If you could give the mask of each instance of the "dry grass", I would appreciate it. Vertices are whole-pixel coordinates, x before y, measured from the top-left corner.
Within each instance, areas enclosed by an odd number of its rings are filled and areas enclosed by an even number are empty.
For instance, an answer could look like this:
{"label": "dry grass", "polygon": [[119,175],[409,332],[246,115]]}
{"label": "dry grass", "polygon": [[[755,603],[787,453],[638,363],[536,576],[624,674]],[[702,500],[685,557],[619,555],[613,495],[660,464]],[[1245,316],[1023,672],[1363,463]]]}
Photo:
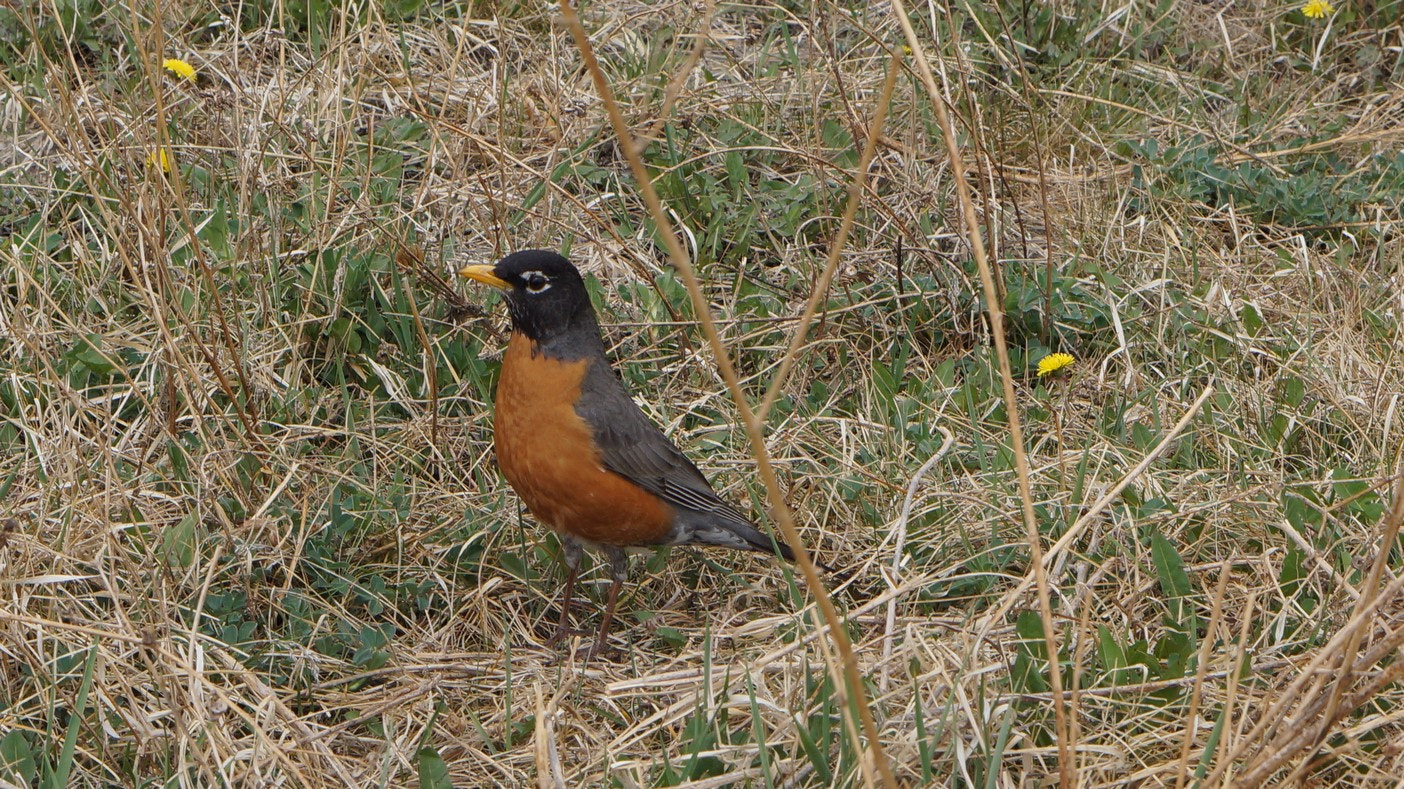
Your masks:
{"label": "dry grass", "polygon": [[[555,619],[556,548],[518,507],[491,459],[491,393],[504,325],[500,305],[436,285],[460,262],[532,246],[562,248],[595,277],[612,355],[647,409],[735,502],[767,509],[738,415],[568,31],[551,5],[466,6],[401,18],[363,5],[258,18],[265,6],[52,1],[41,11],[1,9],[0,236],[0,781],[16,784],[574,785],[862,785],[880,774],[842,701],[852,692],[806,583],[762,558],[683,551],[637,560],[613,658],[591,662],[541,646]],[[887,763],[903,784],[1014,786],[1074,775],[1081,784],[1390,783],[1404,771],[1400,552],[1404,166],[1383,165],[1404,146],[1398,3],[1365,5],[1325,23],[1302,24],[1277,5],[1073,8],[1056,23],[1021,5],[911,13],[953,115],[982,233],[1002,292],[1051,612],[1039,615],[1005,408],[970,242],[928,90],[910,69],[900,76],[847,242],[833,245],[891,52],[904,38],[889,6],[650,4],[609,0],[582,9],[584,25],[687,250],[750,404],[761,404],[832,252],[836,274],[765,420],[766,448],[802,539],[843,577],[830,579]],[[1055,630],[1067,727],[1056,732],[1043,635]],[[1071,376],[1041,381],[1030,371],[1048,349],[1077,355]],[[195,84],[160,71],[173,55],[199,69]],[[66,34],[51,22],[68,7],[81,13]]]}

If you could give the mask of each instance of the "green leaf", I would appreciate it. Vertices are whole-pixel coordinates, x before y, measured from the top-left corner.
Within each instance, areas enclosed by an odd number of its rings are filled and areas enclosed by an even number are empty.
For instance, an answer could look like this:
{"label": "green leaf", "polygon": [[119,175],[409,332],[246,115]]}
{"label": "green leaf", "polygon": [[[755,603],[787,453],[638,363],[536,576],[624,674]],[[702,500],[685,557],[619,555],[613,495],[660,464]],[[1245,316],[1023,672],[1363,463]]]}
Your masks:
{"label": "green leaf", "polygon": [[32,749],[23,731],[13,729],[0,739],[0,778],[19,777],[26,784],[33,784],[37,777],[36,765]]}
{"label": "green leaf", "polygon": [[1158,531],[1154,531],[1151,538],[1151,550],[1160,586],[1167,595],[1177,598],[1188,596],[1192,590],[1190,580],[1185,568],[1185,564],[1171,542]]}
{"label": "green leaf", "polygon": [[101,336],[96,334],[88,334],[77,341],[70,353],[70,358],[97,374],[103,376],[111,375],[117,368],[110,358],[100,350]]}
{"label": "green leaf", "polygon": [[87,709],[88,698],[92,687],[95,664],[98,652],[96,644],[89,649],[81,682],[68,723],[60,754],[52,776],[52,785],[56,787],[65,787],[69,785],[68,779],[73,767],[79,730],[82,725]]}
{"label": "green leaf", "polygon": [[1284,515],[1291,526],[1299,533],[1305,535],[1315,534],[1322,522],[1323,516],[1321,509],[1302,497],[1294,494],[1286,494],[1284,498]]}
{"label": "green leaf", "polygon": [[423,747],[417,753],[419,789],[454,789],[447,764],[435,749],[431,747]]}
{"label": "green leaf", "polygon": [[163,530],[161,536],[161,554],[169,567],[189,567],[194,561],[196,540],[195,536],[199,518],[195,511],[189,511],[176,526]]}
{"label": "green leaf", "polygon": [[1192,630],[1197,626],[1190,620],[1191,614],[1186,599],[1192,592],[1191,583],[1184,562],[1170,541],[1156,530],[1152,535],[1151,554],[1156,568],[1157,578],[1162,591],[1170,598],[1170,615],[1175,624],[1185,632]]}
{"label": "green leaf", "polygon": [[1043,623],[1038,611],[1026,610],[1019,614],[1015,623],[1015,631],[1021,636],[1012,672],[1012,680],[1015,687],[1026,692],[1046,692],[1049,688]]}
{"label": "green leaf", "polygon": [[1108,671],[1114,671],[1125,668],[1129,665],[1126,654],[1111,631],[1105,625],[1098,625],[1098,646],[1102,667]]}
{"label": "green leaf", "polygon": [[1154,654],[1164,662],[1159,676],[1164,679],[1175,679],[1185,676],[1189,671],[1194,650],[1194,646],[1191,640],[1184,632],[1171,632],[1166,634],[1156,643]]}
{"label": "green leaf", "polygon": [[1240,320],[1249,335],[1255,337],[1259,334],[1265,324],[1260,314],[1254,305],[1250,304],[1245,304],[1240,311]]}
{"label": "green leaf", "polygon": [[681,631],[675,628],[666,626],[660,626],[655,629],[654,634],[659,638],[665,641],[672,646],[676,647],[680,647],[686,644],[688,639],[687,635]]}

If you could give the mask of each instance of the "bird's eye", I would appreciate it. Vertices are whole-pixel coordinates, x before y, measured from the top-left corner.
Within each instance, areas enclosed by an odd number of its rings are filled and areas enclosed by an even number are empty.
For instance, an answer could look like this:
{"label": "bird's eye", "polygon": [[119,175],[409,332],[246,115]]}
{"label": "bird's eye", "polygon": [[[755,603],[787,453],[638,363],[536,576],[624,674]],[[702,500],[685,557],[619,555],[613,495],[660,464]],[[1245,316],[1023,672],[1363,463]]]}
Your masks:
{"label": "bird's eye", "polygon": [[525,287],[529,293],[538,294],[543,292],[549,288],[551,283],[548,277],[541,273],[533,271],[524,275]]}

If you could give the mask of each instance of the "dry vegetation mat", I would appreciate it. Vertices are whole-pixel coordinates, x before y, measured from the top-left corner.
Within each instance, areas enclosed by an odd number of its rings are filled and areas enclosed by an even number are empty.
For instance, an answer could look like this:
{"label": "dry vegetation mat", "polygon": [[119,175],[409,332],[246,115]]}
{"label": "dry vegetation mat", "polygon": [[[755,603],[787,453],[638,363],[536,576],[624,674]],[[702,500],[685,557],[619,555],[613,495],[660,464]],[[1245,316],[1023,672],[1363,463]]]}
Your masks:
{"label": "dry vegetation mat", "polygon": [[[403,0],[39,0],[0,8],[0,786],[646,786],[1391,785],[1404,771],[1404,457],[1404,2],[902,3],[585,2],[578,21],[555,3]],[[608,657],[544,645],[557,619],[560,545],[523,512],[491,457],[491,400],[507,326],[499,302],[453,282],[453,269],[530,246],[562,250],[585,270],[613,359],[645,409],[735,503],[792,525],[817,559],[842,571],[814,578],[756,556],[677,549],[638,555]],[[593,625],[609,568],[591,563],[578,616]],[[819,608],[828,590],[840,633]]]}

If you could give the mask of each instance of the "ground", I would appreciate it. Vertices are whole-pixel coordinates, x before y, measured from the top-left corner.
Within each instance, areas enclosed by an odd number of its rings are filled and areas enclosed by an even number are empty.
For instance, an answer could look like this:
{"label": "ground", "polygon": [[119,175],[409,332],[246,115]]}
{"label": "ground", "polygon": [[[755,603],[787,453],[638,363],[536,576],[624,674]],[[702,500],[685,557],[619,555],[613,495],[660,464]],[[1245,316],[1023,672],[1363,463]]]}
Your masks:
{"label": "ground", "polygon": [[[1319,18],[1277,2],[870,4],[586,3],[580,21],[664,211],[651,209],[563,11],[549,3],[57,1],[0,6],[0,711],[0,785],[696,786],[962,785],[1285,784],[1391,785],[1404,770],[1400,648],[1404,306],[1404,9],[1399,0],[1337,4]],[[756,555],[679,549],[636,556],[610,655],[586,661],[589,637],[547,648],[560,590],[559,546],[520,506],[492,459],[492,394],[508,325],[499,298],[455,282],[453,270],[531,246],[564,251],[587,273],[615,364],[642,406],[731,500],[769,527],[788,517],[828,572],[814,578]],[[594,561],[577,619],[595,626],[608,569]],[[764,441],[753,447],[723,373],[727,358]],[[1074,363],[1040,376],[1039,361],[1057,351]],[[851,186],[861,177],[851,232],[842,232]],[[826,595],[843,621],[837,635],[818,608]]]}

